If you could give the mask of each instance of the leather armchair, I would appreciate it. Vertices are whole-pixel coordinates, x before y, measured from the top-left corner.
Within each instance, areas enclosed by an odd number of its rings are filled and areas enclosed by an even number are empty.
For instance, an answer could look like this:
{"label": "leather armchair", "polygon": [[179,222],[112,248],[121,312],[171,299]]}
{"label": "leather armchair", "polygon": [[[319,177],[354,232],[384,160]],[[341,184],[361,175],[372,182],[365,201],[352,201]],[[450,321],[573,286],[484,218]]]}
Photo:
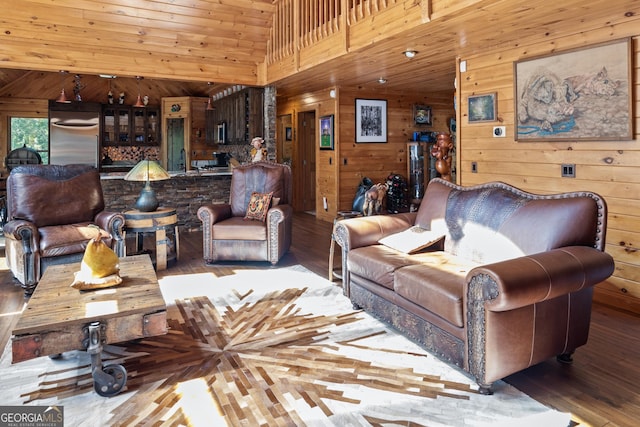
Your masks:
{"label": "leather armchair", "polygon": [[99,173],[94,166],[78,165],[24,165],[13,168],[7,180],[7,205],[8,221],[4,227],[6,259],[9,267],[15,277],[21,284],[27,296],[32,293],[48,265],[78,262],[82,259],[88,241],[100,232],[104,242],[113,249],[118,256],[125,256],[123,232],[124,218],[122,213],[106,212]]}
{"label": "leather armchair", "polygon": [[[226,204],[213,204],[201,206],[197,213],[203,227],[203,257],[207,264],[225,260],[244,261],[269,261],[274,266],[290,248],[293,210],[290,205],[292,196],[291,168],[286,165],[264,161],[252,163],[233,168],[230,192],[230,202]],[[274,202],[268,210],[265,221],[253,220],[244,220],[252,192],[264,193],[273,192],[273,198],[279,200],[276,206]]]}

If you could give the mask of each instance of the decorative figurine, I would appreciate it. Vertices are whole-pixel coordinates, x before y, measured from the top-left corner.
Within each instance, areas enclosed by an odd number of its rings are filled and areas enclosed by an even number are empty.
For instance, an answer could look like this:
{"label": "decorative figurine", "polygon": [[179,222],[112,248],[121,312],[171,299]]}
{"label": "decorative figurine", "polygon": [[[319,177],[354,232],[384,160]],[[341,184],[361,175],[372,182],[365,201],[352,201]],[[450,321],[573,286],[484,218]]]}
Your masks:
{"label": "decorative figurine", "polygon": [[450,151],[453,147],[450,134],[440,133],[437,136],[436,141],[431,150],[431,155],[436,158],[436,163],[435,165],[436,169],[440,174],[442,179],[452,182],[451,168],[452,164],[452,159],[450,155]]}
{"label": "decorative figurine", "polygon": [[125,104],[124,103],[125,97],[125,93],[123,92],[122,91],[119,95],[118,103],[121,105]]}
{"label": "decorative figurine", "polygon": [[263,147],[264,140],[260,137],[254,137],[251,142],[252,148],[250,152],[251,154],[251,161],[254,162],[265,160],[267,160],[267,153],[268,155],[267,149]]}
{"label": "decorative figurine", "polygon": [[113,104],[114,102],[113,92],[110,90],[109,89],[108,96],[108,104]]}

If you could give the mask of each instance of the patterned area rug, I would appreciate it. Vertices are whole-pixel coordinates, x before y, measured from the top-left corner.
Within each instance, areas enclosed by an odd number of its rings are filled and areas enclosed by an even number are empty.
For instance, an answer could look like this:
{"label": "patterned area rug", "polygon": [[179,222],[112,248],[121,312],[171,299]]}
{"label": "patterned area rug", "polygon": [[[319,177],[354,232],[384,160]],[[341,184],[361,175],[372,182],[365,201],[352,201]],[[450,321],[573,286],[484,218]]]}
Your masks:
{"label": "patterned area rug", "polygon": [[67,352],[58,360],[43,357],[11,365],[10,342],[0,361],[0,377],[3,383],[0,401],[1,405],[60,405],[64,407],[65,425],[84,426],[110,425],[279,426],[526,426],[568,426],[570,415],[547,408],[504,382],[496,383],[493,396],[480,395],[472,379],[458,369],[450,367],[365,313],[353,310],[340,287],[298,266],[257,270],[240,270],[223,278],[208,274],[165,277],[160,283],[167,303],[170,330],[167,335],[105,347],[103,364],[121,363],[129,373],[126,389],[115,397],[105,398],[94,393],[90,370],[90,357],[84,352]]}

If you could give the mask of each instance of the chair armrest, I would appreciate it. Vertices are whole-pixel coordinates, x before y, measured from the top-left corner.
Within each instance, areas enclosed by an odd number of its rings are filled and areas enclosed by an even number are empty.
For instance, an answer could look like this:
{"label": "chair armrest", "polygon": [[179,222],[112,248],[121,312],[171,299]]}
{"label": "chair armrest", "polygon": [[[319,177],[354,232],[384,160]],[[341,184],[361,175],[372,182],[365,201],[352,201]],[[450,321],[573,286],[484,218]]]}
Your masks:
{"label": "chair armrest", "polygon": [[414,225],[417,213],[405,213],[351,218],[340,220],[335,223],[333,232],[335,240],[341,247],[343,251],[348,251],[355,248],[377,244],[379,239],[392,234],[403,231]]}
{"label": "chair armrest", "polygon": [[23,245],[27,244],[33,247],[37,247],[37,243],[39,239],[39,234],[35,224],[26,220],[12,220],[7,222],[3,228],[4,237],[18,241],[22,240],[26,240]]}
{"label": "chair armrest", "polygon": [[124,215],[119,212],[115,212],[103,211],[98,213],[94,219],[95,224],[104,230],[109,232],[113,238],[118,239],[122,239],[125,220]]}
{"label": "chair armrest", "polygon": [[281,257],[287,252],[291,244],[292,233],[293,211],[292,206],[286,205],[278,205],[269,209],[266,216],[267,234],[268,256],[268,260],[274,265],[278,262]]}
{"label": "chair armrest", "polygon": [[209,227],[218,222],[231,217],[232,215],[231,206],[228,204],[210,204],[208,205],[204,205],[199,208],[197,212],[197,217],[201,220],[203,224],[203,228],[208,226]]}
{"label": "chair armrest", "polygon": [[266,220],[267,224],[276,224],[282,222],[287,218],[292,216],[293,212],[292,206],[288,205],[278,205],[273,207],[268,210]]}
{"label": "chair armrest", "polygon": [[120,257],[125,256],[126,250],[125,252],[124,231],[125,219],[124,214],[119,212],[101,211],[95,216],[94,221],[96,225],[110,234],[113,241],[113,248],[115,253]]}
{"label": "chair armrest", "polygon": [[469,286],[467,296],[470,304],[484,301],[484,307],[491,311],[507,311],[527,306],[596,285],[611,276],[614,270],[614,261],[610,255],[594,248],[585,246],[571,246],[473,268],[467,275],[466,282]]}

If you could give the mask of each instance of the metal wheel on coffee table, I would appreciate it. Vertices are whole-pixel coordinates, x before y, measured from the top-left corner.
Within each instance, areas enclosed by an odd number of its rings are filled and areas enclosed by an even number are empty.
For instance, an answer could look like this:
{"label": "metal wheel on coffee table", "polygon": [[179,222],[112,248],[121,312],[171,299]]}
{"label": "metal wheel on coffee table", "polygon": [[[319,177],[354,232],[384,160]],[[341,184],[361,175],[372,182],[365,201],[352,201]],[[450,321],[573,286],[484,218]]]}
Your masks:
{"label": "metal wheel on coffee table", "polygon": [[115,364],[102,367],[102,371],[94,370],[93,374],[94,384],[94,389],[100,396],[107,397],[111,397],[121,392],[125,385],[127,380],[127,370],[121,365]]}

